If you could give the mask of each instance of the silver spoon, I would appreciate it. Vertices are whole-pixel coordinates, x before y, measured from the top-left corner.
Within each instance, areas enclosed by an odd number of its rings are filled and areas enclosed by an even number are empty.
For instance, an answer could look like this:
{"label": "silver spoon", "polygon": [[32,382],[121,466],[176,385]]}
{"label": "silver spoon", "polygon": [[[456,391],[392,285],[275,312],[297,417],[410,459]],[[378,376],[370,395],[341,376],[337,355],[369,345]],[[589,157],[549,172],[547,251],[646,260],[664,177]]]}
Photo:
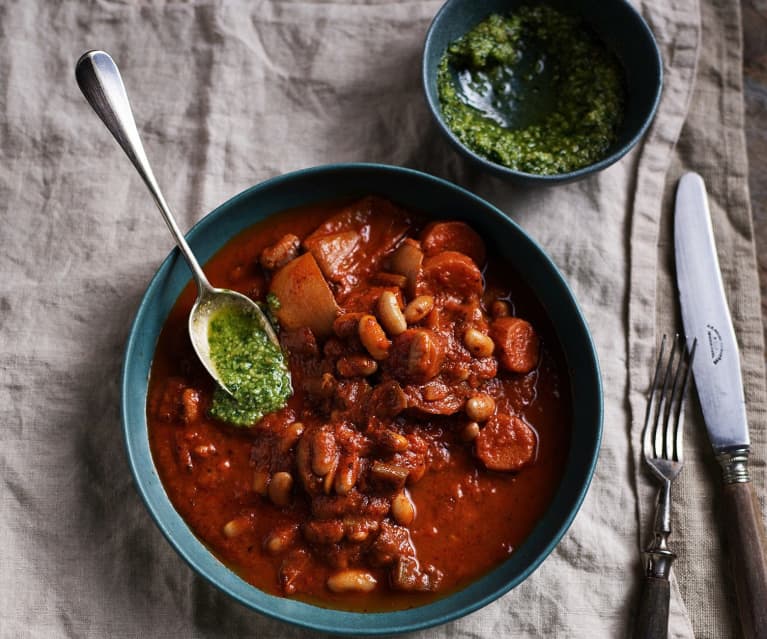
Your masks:
{"label": "silver spoon", "polygon": [[211,358],[208,334],[209,320],[224,307],[253,315],[257,318],[269,339],[279,347],[279,342],[272,325],[257,304],[242,294],[229,290],[212,287],[182,234],[158,186],[145,153],[135,122],[124,85],[118,68],[110,56],[102,51],[88,51],[77,61],[75,73],[78,85],[87,100],[128,156],[150,191],[168,227],[191,270],[198,289],[197,299],[190,313],[188,325],[191,342],[198,357],[209,373],[227,392],[231,393],[222,380]]}

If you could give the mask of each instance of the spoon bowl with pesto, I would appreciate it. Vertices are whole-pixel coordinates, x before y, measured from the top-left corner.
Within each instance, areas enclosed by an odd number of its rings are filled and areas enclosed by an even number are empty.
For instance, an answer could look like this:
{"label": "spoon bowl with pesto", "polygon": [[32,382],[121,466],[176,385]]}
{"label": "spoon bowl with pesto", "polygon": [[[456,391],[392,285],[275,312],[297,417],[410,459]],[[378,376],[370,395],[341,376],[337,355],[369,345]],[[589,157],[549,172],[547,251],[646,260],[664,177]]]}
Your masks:
{"label": "spoon bowl with pesto", "polygon": [[472,163],[493,174],[513,182],[530,185],[560,184],[584,178],[613,164],[638,143],[654,118],[662,87],[662,63],[656,42],[647,24],[626,0],[606,0],[598,4],[579,0],[563,1],[496,0],[480,3],[463,0],[448,0],[434,19],[426,38],[422,74],[427,101],[437,124],[452,145]]}
{"label": "spoon bowl with pesto", "polygon": [[102,51],[89,51],[79,59],[76,66],[76,79],[86,99],[126,153],[150,191],[179,249],[189,266],[197,287],[197,298],[189,316],[189,334],[194,350],[204,367],[218,384],[210,412],[224,421],[240,426],[251,426],[264,415],[283,406],[292,393],[290,374],[274,328],[260,307],[248,297],[232,290],[215,288],[211,285],[180,230],[158,185],[143,148],[119,69],[109,55]]}

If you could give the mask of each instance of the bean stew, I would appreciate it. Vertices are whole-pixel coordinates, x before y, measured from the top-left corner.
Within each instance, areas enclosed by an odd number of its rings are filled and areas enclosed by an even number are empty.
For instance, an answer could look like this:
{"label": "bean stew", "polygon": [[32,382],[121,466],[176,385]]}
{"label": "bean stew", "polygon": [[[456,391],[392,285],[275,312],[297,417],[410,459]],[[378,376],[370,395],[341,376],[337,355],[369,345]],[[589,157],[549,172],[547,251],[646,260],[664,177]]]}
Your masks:
{"label": "bean stew", "polygon": [[210,409],[216,386],[196,359],[185,326],[195,296],[191,283],[183,292],[164,325],[153,360],[147,402],[150,445],[159,476],[174,507],[211,551],[246,581],[271,594],[297,598],[320,606],[359,611],[387,611],[418,606],[461,589],[499,564],[521,545],[548,508],[563,474],[571,433],[571,395],[566,368],[552,327],[534,295],[470,225],[448,218],[432,222],[381,198],[372,195],[359,200],[327,203],[283,212],[240,233],[209,261],[205,270],[214,284],[237,290],[268,306],[276,321],[295,391],[285,406],[246,428],[213,418]]}

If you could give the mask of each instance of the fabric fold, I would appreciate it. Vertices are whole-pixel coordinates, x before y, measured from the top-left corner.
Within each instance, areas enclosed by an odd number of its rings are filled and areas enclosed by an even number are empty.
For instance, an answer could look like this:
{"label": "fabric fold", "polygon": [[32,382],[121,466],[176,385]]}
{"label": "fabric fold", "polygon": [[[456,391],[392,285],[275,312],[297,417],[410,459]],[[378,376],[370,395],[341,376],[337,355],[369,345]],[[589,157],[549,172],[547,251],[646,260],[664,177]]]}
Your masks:
{"label": "fabric fold", "polygon": [[[631,449],[637,500],[638,557],[649,541],[658,486],[643,463],[641,440],[649,388],[656,354],[657,247],[664,201],[663,197],[675,147],[682,131],[694,90],[701,33],[700,10],[697,0],[682,1],[671,3],[672,20],[662,20],[646,6],[644,13],[659,42],[664,44],[664,93],[654,122],[642,147],[637,170],[638,177],[633,201],[630,234],[630,291],[628,305],[628,332],[627,336],[630,418],[628,435],[632,443]],[[669,622],[669,636],[676,638],[693,638],[694,632],[676,578],[672,574],[672,597]],[[673,299],[663,299],[662,304],[674,305]]]}

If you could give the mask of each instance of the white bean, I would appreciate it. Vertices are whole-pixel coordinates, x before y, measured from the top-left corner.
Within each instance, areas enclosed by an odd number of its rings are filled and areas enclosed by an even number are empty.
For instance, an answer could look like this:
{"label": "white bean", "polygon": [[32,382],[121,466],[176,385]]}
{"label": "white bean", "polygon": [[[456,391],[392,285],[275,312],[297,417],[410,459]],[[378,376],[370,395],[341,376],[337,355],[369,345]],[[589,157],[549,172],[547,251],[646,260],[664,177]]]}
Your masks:
{"label": "white bean", "polygon": [[322,429],[314,432],[311,442],[311,448],[312,470],[317,476],[324,477],[338,462],[338,446],[334,436],[329,430]]}
{"label": "white bean", "polygon": [[387,290],[383,292],[379,298],[377,306],[378,313],[381,323],[389,335],[396,336],[404,332],[407,328],[407,324],[404,316],[399,306],[399,302],[397,296],[392,292]]}
{"label": "white bean", "polygon": [[407,527],[413,522],[416,513],[414,505],[407,490],[402,490],[395,495],[392,499],[391,511],[393,517],[398,524]]}
{"label": "white bean", "polygon": [[420,295],[412,300],[406,307],[404,313],[405,319],[408,324],[413,324],[419,322],[430,313],[434,306],[434,298],[430,295]]}
{"label": "white bean", "polygon": [[407,289],[410,295],[414,293],[418,276],[424,259],[424,255],[418,243],[412,239],[408,238],[398,247],[392,256],[391,265],[394,272],[403,275],[407,278]]}
{"label": "white bean", "polygon": [[484,394],[480,394],[470,398],[466,403],[465,410],[467,415],[472,421],[481,422],[485,422],[492,416],[495,411],[495,401],[491,396]]}
{"label": "white bean", "polygon": [[289,549],[295,540],[296,532],[294,528],[282,528],[271,531],[264,542],[264,547],[270,554],[274,555],[282,553]]}
{"label": "white bean", "polygon": [[374,359],[379,360],[385,359],[391,346],[391,342],[388,340],[384,331],[374,316],[370,315],[365,315],[359,320],[358,329],[358,334],[363,345]]}
{"label": "white bean", "polygon": [[329,577],[327,581],[327,585],[330,590],[337,593],[348,592],[369,592],[373,590],[377,583],[375,577],[367,571],[352,569],[347,569],[334,574]]}
{"label": "white bean", "polygon": [[294,422],[288,426],[285,430],[279,446],[280,452],[287,453],[297,442],[304,432],[304,425],[300,422]]}
{"label": "white bean", "polygon": [[378,363],[370,357],[364,355],[354,354],[356,355],[343,356],[339,358],[336,364],[336,368],[339,374],[343,377],[349,378],[358,376],[363,377],[371,375],[377,371],[378,367]]}
{"label": "white bean", "polygon": [[270,499],[275,505],[282,506],[287,505],[290,501],[291,492],[293,484],[293,479],[290,473],[282,471],[274,474],[268,487],[268,494]]}
{"label": "white bean", "polygon": [[223,530],[224,535],[228,538],[234,538],[246,532],[251,526],[251,522],[249,518],[245,516],[241,516],[231,520],[224,525]]}
{"label": "white bean", "polygon": [[469,351],[476,357],[480,358],[489,357],[493,353],[495,346],[494,342],[489,336],[474,328],[469,328],[464,334],[464,343]]}
{"label": "white bean", "polygon": [[472,421],[465,425],[463,429],[461,430],[460,435],[461,440],[465,442],[470,442],[474,440],[479,435],[480,429],[479,425],[476,421]]}

